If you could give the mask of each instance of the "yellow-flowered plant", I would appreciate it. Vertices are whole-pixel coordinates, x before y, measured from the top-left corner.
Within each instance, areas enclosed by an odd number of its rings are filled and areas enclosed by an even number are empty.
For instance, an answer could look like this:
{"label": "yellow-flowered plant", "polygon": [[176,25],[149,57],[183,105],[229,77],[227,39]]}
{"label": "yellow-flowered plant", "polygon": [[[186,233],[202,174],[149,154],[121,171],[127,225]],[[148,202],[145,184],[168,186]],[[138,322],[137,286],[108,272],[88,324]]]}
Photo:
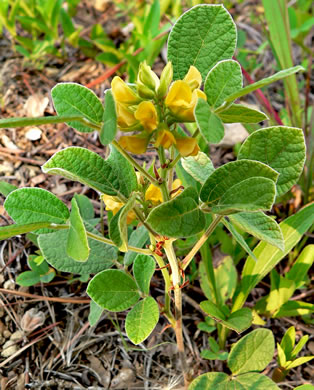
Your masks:
{"label": "yellow-flowered plant", "polygon": [[162,147],[167,150],[174,146],[182,157],[198,155],[199,149],[196,138],[179,135],[176,128],[178,122],[195,122],[194,111],[198,98],[206,100],[206,96],[201,89],[202,78],[200,72],[192,65],[184,79],[172,82],[173,73],[171,61],[165,66],[160,79],[144,61],[140,66],[136,85],[127,85],[120,77],[115,77],[112,82],[112,91],[116,104],[118,125],[121,131],[137,131],[134,135],[120,137],[119,143],[125,150],[135,154],[141,154],[145,152],[149,144],[156,148]]}

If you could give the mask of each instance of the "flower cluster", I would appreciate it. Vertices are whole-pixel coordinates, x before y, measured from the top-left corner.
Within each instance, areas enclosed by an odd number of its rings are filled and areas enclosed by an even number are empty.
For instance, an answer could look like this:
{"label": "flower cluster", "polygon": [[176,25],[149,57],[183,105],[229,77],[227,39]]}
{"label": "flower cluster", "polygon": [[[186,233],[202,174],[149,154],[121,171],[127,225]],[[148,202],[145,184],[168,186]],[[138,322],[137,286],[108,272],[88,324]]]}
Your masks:
{"label": "flower cluster", "polygon": [[116,105],[117,117],[119,129],[124,132],[136,132],[138,134],[121,136],[119,142],[124,149],[135,154],[140,154],[145,152],[149,143],[156,147],[161,146],[168,150],[173,144],[182,157],[197,155],[199,149],[196,138],[179,135],[175,128],[175,122],[195,122],[194,111],[198,98],[206,99],[206,95],[199,89],[202,81],[201,73],[192,65],[184,79],[172,82],[173,74],[171,61],[166,66],[159,78],[144,61],[140,66],[136,85],[127,84],[119,77],[114,77],[112,84],[112,90]]}

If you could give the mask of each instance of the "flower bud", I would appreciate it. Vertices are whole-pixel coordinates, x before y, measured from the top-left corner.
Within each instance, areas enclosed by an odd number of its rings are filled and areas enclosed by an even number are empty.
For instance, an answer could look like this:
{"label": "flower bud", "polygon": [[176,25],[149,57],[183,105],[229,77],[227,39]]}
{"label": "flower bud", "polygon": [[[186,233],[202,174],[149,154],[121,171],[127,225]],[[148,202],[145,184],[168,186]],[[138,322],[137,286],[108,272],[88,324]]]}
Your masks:
{"label": "flower bud", "polygon": [[155,92],[159,85],[159,80],[156,74],[152,71],[150,66],[147,65],[146,61],[145,61],[140,64],[137,82],[140,86],[142,84],[154,92]]}
{"label": "flower bud", "polygon": [[123,149],[132,153],[136,154],[140,154],[145,153],[147,147],[148,139],[137,136],[123,136],[119,138],[119,143]]}
{"label": "flower bud", "polygon": [[116,76],[115,76],[112,81],[111,83],[112,91],[115,101],[119,103],[128,104],[136,104],[140,102],[141,100],[136,94],[120,77]]}
{"label": "flower bud", "polygon": [[158,97],[161,98],[166,95],[166,94],[171,83],[173,78],[173,70],[172,63],[170,62],[168,62],[166,66],[164,68],[161,75],[160,80],[160,84],[158,89],[157,92]]}
{"label": "flower bud", "polygon": [[137,83],[137,90],[138,94],[141,98],[148,99],[153,99],[155,96],[155,92],[149,88],[145,85],[141,83]]}

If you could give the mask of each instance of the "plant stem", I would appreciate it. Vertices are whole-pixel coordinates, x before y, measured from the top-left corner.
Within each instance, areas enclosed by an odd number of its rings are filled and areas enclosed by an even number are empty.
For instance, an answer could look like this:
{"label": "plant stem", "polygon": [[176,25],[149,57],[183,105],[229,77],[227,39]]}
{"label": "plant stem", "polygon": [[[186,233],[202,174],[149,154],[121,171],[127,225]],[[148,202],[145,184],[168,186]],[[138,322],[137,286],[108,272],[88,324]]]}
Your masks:
{"label": "plant stem", "polygon": [[[112,246],[116,246],[112,240],[106,238],[87,231],[86,232],[87,236],[92,239],[105,243]],[[152,251],[148,249],[139,248],[131,246],[128,246],[128,250],[141,254],[152,255]],[[58,230],[62,230],[69,229],[69,226],[65,224],[51,224],[51,225],[47,227],[53,229]]]}
{"label": "plant stem", "polygon": [[101,198],[100,201],[100,227],[101,233],[104,237],[104,203]]}
{"label": "plant stem", "polygon": [[204,244],[200,249],[201,257],[205,267],[206,274],[210,284],[211,290],[212,293],[216,304],[220,305],[220,297],[217,291],[216,281],[215,276],[214,269],[210,252],[210,249],[208,244]]}
{"label": "plant stem", "polygon": [[168,169],[170,169],[174,168],[180,159],[181,159],[181,156],[178,152],[178,154],[173,161],[169,164]]}
{"label": "plant stem", "polygon": [[38,117],[34,118],[30,117],[14,118],[6,118],[0,120],[0,128],[10,128],[23,127],[33,125],[39,125],[59,123],[63,123],[73,121],[78,121],[91,128],[99,131],[101,129],[101,125],[96,124],[89,121],[85,118],[78,116],[49,116],[45,117]]}
{"label": "plant stem", "polygon": [[216,216],[210,225],[195,245],[182,261],[181,266],[183,270],[185,270],[195,255],[206,241],[207,241],[208,238],[212,233],[223,217],[223,216],[218,215],[220,216]]}
{"label": "plant stem", "polygon": [[116,140],[113,140],[112,143],[125,158],[145,177],[153,184],[156,186],[160,186],[160,183],[144,169],[127,153],[119,144]]}
{"label": "plant stem", "polygon": [[162,182],[158,184],[161,190],[162,194],[163,202],[167,201],[170,199],[168,190],[167,185],[167,169],[162,167],[164,166],[166,161],[165,156],[164,149],[161,145],[158,149],[158,153],[161,167],[161,174]]}
{"label": "plant stem", "polygon": [[180,286],[180,273],[176,256],[172,244],[172,240],[166,240],[164,245],[164,249],[171,267],[172,273],[172,281],[174,289],[175,313],[175,324],[174,328],[177,342],[178,352],[184,379],[184,383],[186,390],[189,383],[189,378],[184,346],[182,326],[182,294]]}

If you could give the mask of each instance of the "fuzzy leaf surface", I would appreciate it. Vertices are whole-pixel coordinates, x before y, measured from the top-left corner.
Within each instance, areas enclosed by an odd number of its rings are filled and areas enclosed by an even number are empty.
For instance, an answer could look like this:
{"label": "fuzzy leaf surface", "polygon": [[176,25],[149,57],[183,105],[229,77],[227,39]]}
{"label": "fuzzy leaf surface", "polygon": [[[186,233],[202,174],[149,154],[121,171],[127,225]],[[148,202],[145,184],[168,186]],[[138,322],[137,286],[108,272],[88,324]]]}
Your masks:
{"label": "fuzzy leaf surface", "polygon": [[103,124],[100,133],[100,140],[103,145],[107,145],[112,142],[115,137],[117,130],[117,117],[114,98],[113,97],[111,89],[110,89],[105,92],[105,103],[103,119]]}
{"label": "fuzzy leaf surface", "polygon": [[137,188],[136,176],[134,170],[130,165],[116,149],[112,148],[111,154],[107,160],[102,159],[99,155],[84,148],[78,147],[69,147],[58,152],[51,157],[42,167],[44,173],[54,174],[63,176],[71,180],[77,181],[92,188],[98,192],[113,196],[121,195],[125,197],[129,197],[130,193]]}
{"label": "fuzzy leaf surface", "polygon": [[149,294],[150,282],[153,275],[155,271],[156,265],[154,259],[150,256],[149,256],[142,254],[138,254],[135,259],[134,261],[133,268],[133,274],[136,281],[140,289],[143,293],[148,295]]}
{"label": "fuzzy leaf surface", "polygon": [[225,123],[258,123],[268,119],[268,118],[263,112],[241,105],[237,104],[233,104],[228,108],[218,113],[219,118]]}
{"label": "fuzzy leaf surface", "polygon": [[199,5],[192,8],[181,16],[174,25],[169,36],[168,43],[168,60],[173,62],[174,80],[183,79],[188,71],[190,66],[194,65],[200,72],[204,80],[208,72],[218,61],[231,58],[235,51],[237,36],[236,28],[231,16],[225,8],[221,5]]}
{"label": "fuzzy leaf surface", "polygon": [[[62,224],[66,222],[70,215],[69,211],[65,204],[53,194],[46,190],[38,188],[22,188],[11,192],[6,199],[4,203],[4,207],[7,212],[14,221],[19,224],[26,224],[38,222],[49,222],[58,224]],[[43,230],[38,232],[44,232]]]}
{"label": "fuzzy leaf surface", "polygon": [[242,338],[232,347],[228,357],[228,365],[233,375],[237,375],[247,373],[253,371],[263,371],[273,358],[275,347],[274,337],[271,331],[267,329],[263,329],[259,328],[259,329],[254,330]]}
{"label": "fuzzy leaf surface", "polygon": [[149,215],[147,221],[158,234],[174,238],[188,237],[198,233],[203,230],[205,223],[205,217],[198,207],[198,196],[197,192],[194,188],[188,187],[179,195],[173,199],[154,208]]}
{"label": "fuzzy leaf surface", "polygon": [[261,129],[256,131],[249,136],[243,144],[238,155],[238,159],[250,159],[262,162],[270,166],[280,174],[277,182],[277,192],[279,196],[287,192],[298,179],[303,169],[305,158],[305,143],[302,129],[282,126],[276,126]]}
{"label": "fuzzy leaf surface", "polygon": [[[102,120],[104,110],[100,101],[94,92],[83,86],[75,83],[59,83],[52,89],[51,94],[55,109],[58,115],[63,116],[74,116],[76,115],[84,117],[93,123],[100,124]],[[91,132],[95,130],[77,121],[69,121],[67,124],[77,130],[83,132]]]}
{"label": "fuzzy leaf surface", "polygon": [[121,312],[131,307],[139,300],[140,296],[137,286],[133,278],[132,278],[124,272],[119,270],[106,270],[99,273],[90,281],[87,289],[87,293],[98,305],[104,309],[115,312]]}
{"label": "fuzzy leaf surface", "polygon": [[68,234],[67,246],[66,250],[68,256],[72,257],[75,261],[85,261],[88,259],[90,250],[87,237],[86,231],[83,220],[81,216],[78,204],[73,197],[71,203],[72,206],[70,216],[70,224]]}
{"label": "fuzzy leaf surface", "polygon": [[215,144],[220,142],[224,136],[224,127],[222,122],[220,118],[213,112],[211,110],[207,102],[203,99],[199,98],[196,106],[194,111],[195,115],[196,122],[204,139],[209,143],[213,143]]}
{"label": "fuzzy leaf surface", "polygon": [[183,167],[185,171],[191,175],[194,179],[203,184],[206,180],[214,171],[214,167],[209,157],[203,152],[199,152],[196,156],[191,156],[182,158],[181,162]]}
{"label": "fuzzy leaf surface", "polygon": [[268,216],[262,212],[258,212],[250,213],[243,212],[228,216],[231,222],[246,232],[247,232],[259,239],[277,247],[278,248],[283,251],[284,249],[284,241],[282,233],[279,224],[272,218]]}
{"label": "fuzzy leaf surface", "polygon": [[159,319],[159,310],[157,302],[151,297],[146,297],[135,305],[127,315],[125,325],[126,333],[129,339],[136,345],[137,345],[144,341],[151,333],[154,329]]}
{"label": "fuzzy leaf surface", "polygon": [[[90,253],[86,262],[79,262],[68,256],[67,253],[68,230],[62,230],[54,233],[40,235],[38,239],[39,247],[47,262],[59,271],[68,272],[79,274],[83,274],[96,273],[111,267],[113,265],[113,261],[117,259],[117,249],[114,247],[96,240],[88,238],[88,244],[90,248]],[[99,234],[97,230],[88,225],[86,225],[87,230],[95,234]]]}
{"label": "fuzzy leaf surface", "polygon": [[207,74],[204,86],[204,91],[207,97],[207,102],[211,108],[217,108],[224,102],[225,98],[241,89],[243,82],[241,68],[238,62],[231,60],[224,60],[217,63]]}

